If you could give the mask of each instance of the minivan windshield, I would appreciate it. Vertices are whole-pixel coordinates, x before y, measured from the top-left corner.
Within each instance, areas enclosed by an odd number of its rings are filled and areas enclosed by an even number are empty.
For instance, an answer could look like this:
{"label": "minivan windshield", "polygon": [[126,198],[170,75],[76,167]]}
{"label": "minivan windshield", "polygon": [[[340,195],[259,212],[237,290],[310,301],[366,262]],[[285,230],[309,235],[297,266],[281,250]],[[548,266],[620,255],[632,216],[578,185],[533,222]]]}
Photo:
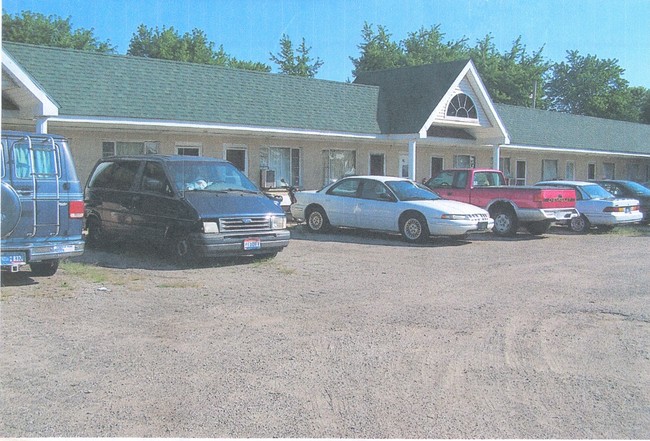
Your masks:
{"label": "minivan windshield", "polygon": [[252,192],[257,193],[259,190],[247,177],[231,164],[226,162],[202,161],[179,161],[177,162],[168,162],[167,165],[174,181],[177,190],[181,192],[186,191],[197,191],[218,192],[237,191]]}

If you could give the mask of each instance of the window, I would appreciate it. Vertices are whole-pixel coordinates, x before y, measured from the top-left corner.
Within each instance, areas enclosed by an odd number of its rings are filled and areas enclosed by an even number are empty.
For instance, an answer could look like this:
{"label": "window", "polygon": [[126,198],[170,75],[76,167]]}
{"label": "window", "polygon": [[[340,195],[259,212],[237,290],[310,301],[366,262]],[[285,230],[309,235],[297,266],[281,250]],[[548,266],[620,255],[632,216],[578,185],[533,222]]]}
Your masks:
{"label": "window", "polygon": [[603,178],[606,179],[615,179],[615,164],[613,163],[603,163]]}
{"label": "window", "polygon": [[331,150],[323,150],[322,154],[323,160],[323,168],[324,184],[326,185],[345,176],[354,175],[356,172],[356,152],[354,151],[329,149]]}
{"label": "window", "polygon": [[186,156],[201,156],[201,148],[197,146],[177,146],[176,149],[177,155]]}
{"label": "window", "polygon": [[386,186],[382,182],[371,180],[364,180],[363,183],[361,195],[361,198],[365,199],[381,201],[382,200],[384,201],[393,199],[392,198]]}
{"label": "window", "polygon": [[166,195],[169,196],[173,195],[172,189],[161,165],[155,162],[146,162],[144,170],[142,184],[142,190],[148,192]]}
{"label": "window", "polygon": [[48,177],[52,178],[58,175],[60,176],[59,169],[58,146],[52,147],[51,141],[45,140],[42,144],[36,140],[32,140],[32,151],[28,142],[21,141],[14,144],[12,150],[15,169],[15,176],[18,178],[32,178],[32,173],[37,177]]}
{"label": "window", "polygon": [[385,158],[384,154],[370,154],[370,158],[369,173],[370,175],[381,176],[385,175]]}
{"label": "window", "polygon": [[267,169],[275,172],[276,183],[281,183],[283,179],[289,185],[300,186],[301,182],[301,153],[299,148],[277,147],[264,147],[260,149],[260,169]]}
{"label": "window", "polygon": [[558,179],[558,160],[542,160],[542,180],[554,180]]}
{"label": "window", "polygon": [[471,98],[467,95],[462,93],[453,97],[448,106],[447,111],[447,116],[451,117],[469,119],[477,119],[477,110]]}
{"label": "window", "polygon": [[476,168],[476,160],[475,156],[467,155],[454,155],[454,160],[453,158],[454,163],[453,168]]}
{"label": "window", "polygon": [[592,163],[591,162],[588,166],[587,179],[590,180],[594,180],[596,175],[596,165]]}
{"label": "window", "polygon": [[89,187],[96,187],[127,191],[131,188],[139,166],[139,161],[122,161],[120,162],[104,162],[99,165],[95,171],[89,183]]}
{"label": "window", "polygon": [[567,161],[565,167],[565,179],[568,180],[575,180],[575,163],[572,161]]}
{"label": "window", "polygon": [[225,148],[225,159],[233,164],[239,170],[247,174],[248,170],[247,163],[247,150],[246,146],[227,145]]}
{"label": "window", "polygon": [[642,172],[641,164],[637,163],[627,163],[627,179],[633,181],[640,182],[644,181],[644,178]]}
{"label": "window", "polygon": [[342,181],[331,188],[327,193],[331,195],[346,197],[356,197],[357,193],[360,183],[360,179],[352,178],[354,179],[347,179]]}
{"label": "window", "polygon": [[518,160],[516,163],[516,172],[515,176],[514,185],[519,186],[525,186],[526,184],[527,166],[526,161]]}
{"label": "window", "polygon": [[102,143],[102,156],[106,157],[118,155],[132,155],[153,154],[157,154],[159,151],[159,142],[155,141],[137,142],[106,141]]}

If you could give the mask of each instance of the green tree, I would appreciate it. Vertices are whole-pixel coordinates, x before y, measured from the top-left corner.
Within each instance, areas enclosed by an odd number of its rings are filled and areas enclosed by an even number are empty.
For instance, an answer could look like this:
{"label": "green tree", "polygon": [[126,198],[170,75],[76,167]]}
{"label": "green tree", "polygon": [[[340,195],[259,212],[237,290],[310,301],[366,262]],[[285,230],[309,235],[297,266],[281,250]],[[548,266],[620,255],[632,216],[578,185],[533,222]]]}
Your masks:
{"label": "green tree", "polygon": [[288,35],[283,34],[280,43],[280,52],[276,54],[270,53],[271,57],[270,60],[277,64],[279,69],[280,73],[290,75],[314,78],[323,63],[318,57],[314,60],[308,55],[312,48],[307,46],[304,37],[303,37],[300,45],[294,51],[293,44]]}
{"label": "green tree", "polygon": [[55,47],[68,48],[105,53],[115,53],[115,47],[110,44],[110,40],[99,42],[93,34],[94,30],[79,29],[73,30],[70,16],[65,19],[54,15],[48,16],[38,13],[33,13],[29,11],[24,11],[20,14],[12,15],[3,12],[2,21],[2,41],[8,41]]}
{"label": "green tree", "polygon": [[509,51],[501,53],[495,47],[492,36],[488,33],[483,40],[479,40],[476,46],[468,52],[474,62],[492,98],[495,102],[528,107],[546,108],[547,104],[543,94],[544,76],[549,67],[549,63],[542,57],[543,47],[531,54],[527,52],[526,48],[521,42],[521,37],[517,37]]}
{"label": "green tree", "polygon": [[461,59],[468,59],[469,49],[467,45],[467,39],[463,38],[459,40],[444,42],[443,39],[445,34],[440,31],[440,25],[436,25],[428,29],[422,28],[416,32],[409,33],[407,38],[399,44],[403,51],[406,65],[413,66],[442,62],[455,61]]}
{"label": "green tree", "polygon": [[650,90],[640,86],[630,88],[631,97],[631,105],[635,107],[637,120],[638,122],[646,124],[650,124]]}
{"label": "green tree", "polygon": [[632,103],[633,95],[628,87],[628,82],[622,78],[624,71],[618,64],[618,59],[599,59],[594,55],[581,56],[578,51],[567,51],[566,61],[553,64],[545,88],[550,104],[550,109],[569,113],[613,119],[633,121],[638,121],[638,111]]}
{"label": "green tree", "polygon": [[362,32],[362,37],[363,41],[358,47],[361,53],[359,58],[350,57],[354,67],[352,73],[355,77],[361,72],[385,69],[405,66],[406,62],[403,50],[398,43],[391,40],[391,35],[384,26],[378,25],[376,34],[372,25],[365,22]]}
{"label": "green tree", "polygon": [[270,66],[256,62],[239,60],[226,53],[221,44],[218,50],[214,50],[214,43],[209,41],[205,33],[198,29],[193,29],[191,33],[179,34],[173,27],[167,28],[150,28],[142,24],[133,35],[129,44],[128,55],[169,60],[206,64],[218,65],[256,71],[269,72]]}

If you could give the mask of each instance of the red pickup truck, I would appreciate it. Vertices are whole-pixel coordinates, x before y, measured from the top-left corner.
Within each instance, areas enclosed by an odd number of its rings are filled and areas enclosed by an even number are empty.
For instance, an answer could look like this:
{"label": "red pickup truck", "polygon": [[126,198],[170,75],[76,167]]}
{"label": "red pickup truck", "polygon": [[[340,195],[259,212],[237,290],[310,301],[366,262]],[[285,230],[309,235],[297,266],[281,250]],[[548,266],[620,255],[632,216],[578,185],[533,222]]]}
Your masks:
{"label": "red pickup truck", "polygon": [[567,221],[580,215],[575,207],[576,199],[575,190],[567,188],[535,187],[531,186],[508,186],[506,179],[501,171],[489,169],[450,169],[441,171],[438,175],[428,180],[425,185],[445,198],[472,204],[488,210],[495,223],[493,231],[499,236],[510,236],[515,234],[520,226],[525,227],[531,234],[538,235],[545,233],[554,221]]}

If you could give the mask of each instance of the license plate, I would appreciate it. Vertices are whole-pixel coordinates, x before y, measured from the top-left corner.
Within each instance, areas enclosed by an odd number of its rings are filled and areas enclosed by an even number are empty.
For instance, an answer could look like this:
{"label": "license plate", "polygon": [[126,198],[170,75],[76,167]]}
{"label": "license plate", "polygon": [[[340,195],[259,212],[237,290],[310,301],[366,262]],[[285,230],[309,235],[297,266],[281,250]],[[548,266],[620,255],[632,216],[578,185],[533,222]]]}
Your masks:
{"label": "license plate", "polygon": [[625,207],[625,213],[631,213],[631,208],[629,207]]}
{"label": "license plate", "polygon": [[477,225],[477,229],[480,230],[486,230],[488,225],[488,222],[479,222]]}
{"label": "license plate", "polygon": [[26,255],[23,251],[18,253],[2,253],[1,258],[1,264],[5,265],[26,264]]}
{"label": "license plate", "polygon": [[260,238],[248,238],[250,239],[245,239],[243,243],[244,250],[256,250],[261,249],[261,242]]}

